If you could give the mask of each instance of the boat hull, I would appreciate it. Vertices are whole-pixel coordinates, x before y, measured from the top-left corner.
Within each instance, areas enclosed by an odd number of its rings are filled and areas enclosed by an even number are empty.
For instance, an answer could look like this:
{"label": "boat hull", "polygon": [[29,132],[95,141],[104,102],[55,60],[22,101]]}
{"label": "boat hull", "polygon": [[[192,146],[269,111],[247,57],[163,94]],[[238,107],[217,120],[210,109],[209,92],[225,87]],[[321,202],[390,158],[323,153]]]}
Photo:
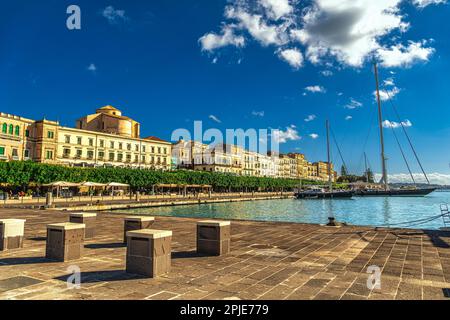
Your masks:
{"label": "boat hull", "polygon": [[351,199],[354,193],[351,191],[345,192],[299,192],[295,194],[295,195],[297,199]]}
{"label": "boat hull", "polygon": [[435,191],[437,189],[433,188],[427,188],[425,189],[416,189],[410,190],[406,189],[388,190],[363,190],[357,191],[355,192],[355,196],[365,197],[369,196],[400,197],[402,196],[407,197],[412,197],[425,196]]}

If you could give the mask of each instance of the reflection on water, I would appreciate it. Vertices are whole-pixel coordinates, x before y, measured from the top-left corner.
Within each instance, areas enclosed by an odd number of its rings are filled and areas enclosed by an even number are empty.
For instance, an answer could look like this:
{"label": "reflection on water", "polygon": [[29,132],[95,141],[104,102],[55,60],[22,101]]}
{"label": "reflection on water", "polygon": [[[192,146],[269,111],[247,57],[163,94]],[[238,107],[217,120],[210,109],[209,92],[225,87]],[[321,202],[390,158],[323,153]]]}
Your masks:
{"label": "reflection on water", "polygon": [[[450,192],[435,192],[425,197],[356,197],[350,200],[346,199],[299,200],[295,199],[238,202],[152,208],[145,208],[125,210],[121,212],[154,215],[189,217],[267,221],[280,221],[322,224],[327,223],[329,216],[334,216],[337,221],[355,225],[383,226],[396,223],[424,218],[440,214],[440,203],[450,203]],[[431,229],[437,229],[443,226],[442,218],[417,227]]]}

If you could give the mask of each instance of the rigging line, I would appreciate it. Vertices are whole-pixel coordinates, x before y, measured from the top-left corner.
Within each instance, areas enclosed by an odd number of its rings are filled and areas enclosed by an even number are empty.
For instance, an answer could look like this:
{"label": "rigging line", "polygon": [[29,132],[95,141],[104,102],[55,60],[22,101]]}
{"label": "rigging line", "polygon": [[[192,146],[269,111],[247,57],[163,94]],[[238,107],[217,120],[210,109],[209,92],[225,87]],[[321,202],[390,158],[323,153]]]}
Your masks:
{"label": "rigging line", "polygon": [[389,99],[388,99],[393,108],[399,122],[408,141],[411,148],[418,163],[420,167],[422,172],[424,175],[426,179],[428,184],[430,184],[430,182],[426,173],[418,156],[410,138],[407,132],[403,122],[400,117],[396,107],[395,106],[392,100],[392,98],[388,90],[386,90],[386,92],[388,96]]}
{"label": "rigging line", "polygon": [[393,226],[411,224],[420,223],[432,221],[440,218],[446,215],[444,214],[440,214],[438,215],[432,216],[416,220],[407,221],[395,223],[392,223],[384,225],[385,226]]}
{"label": "rigging line", "polygon": [[399,148],[406,165],[412,180],[415,185],[416,183],[416,182],[412,173],[408,162],[400,143],[394,128],[393,125],[390,125],[391,128],[394,136]]}
{"label": "rigging line", "polygon": [[[362,150],[363,151],[362,154],[366,151],[367,144],[370,136],[371,134],[372,129],[372,125],[375,119],[376,113],[374,108],[371,115],[371,119],[370,119],[368,132],[365,139]],[[361,168],[358,168],[358,172],[359,170]]]}
{"label": "rigging line", "polygon": [[331,133],[336,146],[340,157],[346,172],[349,173],[348,170],[348,168],[342,154],[339,146],[336,139],[334,132],[332,128],[330,128]]}

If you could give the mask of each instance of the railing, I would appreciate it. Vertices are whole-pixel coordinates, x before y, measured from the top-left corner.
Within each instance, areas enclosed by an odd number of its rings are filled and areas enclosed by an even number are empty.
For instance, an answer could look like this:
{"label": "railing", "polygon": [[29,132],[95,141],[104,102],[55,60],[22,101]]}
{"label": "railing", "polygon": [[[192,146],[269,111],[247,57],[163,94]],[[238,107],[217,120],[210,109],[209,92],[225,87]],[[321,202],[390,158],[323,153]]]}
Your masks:
{"label": "railing", "polygon": [[[228,193],[211,193],[211,196],[207,193],[188,194],[185,196],[181,194],[166,194],[144,195],[139,196],[139,201],[151,201],[176,199],[183,200],[206,199],[214,199],[221,198],[225,199],[230,198],[243,198],[274,197],[289,194],[289,192],[240,192],[232,192]],[[53,198],[53,204],[75,203],[79,202],[92,204],[119,201],[136,201],[136,194],[124,194],[122,195],[103,195],[97,196],[79,195],[68,197],[63,197]],[[27,196],[11,199],[0,200],[0,204],[7,205],[30,205],[34,204],[39,205],[46,205],[46,196],[33,197]]]}

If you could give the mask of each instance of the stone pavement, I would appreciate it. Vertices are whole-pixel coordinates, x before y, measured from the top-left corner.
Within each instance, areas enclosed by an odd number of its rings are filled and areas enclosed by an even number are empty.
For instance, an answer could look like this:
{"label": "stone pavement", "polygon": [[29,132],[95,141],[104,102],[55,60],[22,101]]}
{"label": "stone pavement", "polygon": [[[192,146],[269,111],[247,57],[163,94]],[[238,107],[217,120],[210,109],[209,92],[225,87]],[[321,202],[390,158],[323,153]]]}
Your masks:
{"label": "stone pavement", "polygon": [[[0,209],[0,218],[26,218],[24,248],[0,253],[0,299],[217,299],[448,299],[450,295],[450,234],[429,231],[388,229],[377,230],[372,228],[356,227],[329,228],[316,225],[270,222],[254,222],[232,221],[231,254],[221,257],[207,257],[197,255],[195,249],[196,219],[164,217],[157,217],[153,228],[173,230],[172,272],[166,276],[153,279],[148,279],[125,273],[125,260],[126,248],[122,243],[123,215],[99,213],[97,236],[85,242],[85,251],[82,259],[69,263],[52,262],[45,259],[46,224],[68,221],[68,213],[20,209]],[[381,289],[368,290],[367,283],[368,277],[367,268],[373,265],[379,266],[381,270]],[[77,265],[81,271],[81,289],[68,289],[66,282],[70,265]]]}

